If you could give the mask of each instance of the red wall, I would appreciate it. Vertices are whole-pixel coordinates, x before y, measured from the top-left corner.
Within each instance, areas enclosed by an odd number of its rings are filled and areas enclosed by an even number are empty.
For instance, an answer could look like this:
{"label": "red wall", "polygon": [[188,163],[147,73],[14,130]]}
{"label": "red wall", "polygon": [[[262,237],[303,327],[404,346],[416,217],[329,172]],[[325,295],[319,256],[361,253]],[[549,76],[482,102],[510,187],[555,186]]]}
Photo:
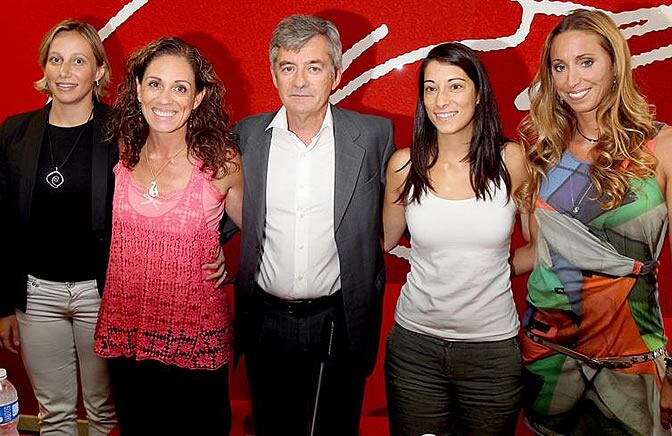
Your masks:
{"label": "red wall", "polygon": [[[316,0],[310,2],[240,1],[150,0],[117,28],[104,42],[112,64],[114,84],[123,70],[123,60],[132,50],[158,37],[168,35],[180,36],[199,47],[214,64],[228,89],[228,105],[233,119],[237,120],[249,114],[276,109],[279,105],[269,72],[267,49],[272,30],[280,19],[293,13],[316,14],[334,21],[340,30],[345,51],[382,24],[387,25],[388,35],[356,59],[343,75],[342,87],[368,70],[398,56],[410,53],[417,49],[450,40],[469,41],[473,48],[492,48],[498,41],[476,41],[514,36],[525,13],[520,3],[509,0],[465,0],[440,3],[421,0],[372,1]],[[4,3],[0,24],[2,55],[0,82],[4,86],[0,103],[0,120],[11,114],[34,109],[45,103],[45,97],[32,89],[32,82],[42,76],[36,61],[38,44],[43,34],[57,21],[67,18],[83,19],[101,28],[127,4],[126,0],[58,0],[52,1],[20,0]],[[668,6],[650,10],[661,3],[650,0],[586,1],[581,4],[616,13],[641,9],[632,22],[622,27],[636,34],[628,38],[633,54],[645,54],[637,58],[648,65],[635,68],[635,75],[643,91],[657,107],[659,119],[672,123],[672,87],[672,64],[672,2],[665,0]],[[571,8],[565,1],[546,1],[532,20],[530,30],[511,40],[508,48],[483,52],[482,58],[490,74],[508,135],[515,138],[515,127],[524,114],[514,106],[514,99],[529,83],[538,65],[539,50],[545,36],[561,14]],[[343,107],[389,117],[395,121],[397,146],[407,146],[410,139],[415,102],[417,62],[413,62],[366,84],[339,103]],[[388,255],[388,282],[384,335],[391,325],[394,304],[407,270],[406,262]],[[6,353],[0,353],[0,365],[10,368],[10,376],[19,386],[24,413],[36,414],[36,407],[18,359]],[[374,410],[384,406],[382,365],[378,365],[367,391],[367,409]],[[671,313],[669,256],[666,251],[660,274],[662,307],[666,316]],[[524,297],[524,278],[517,278],[514,283],[519,308]],[[243,378],[234,379],[234,397],[246,396]],[[230,248],[228,260],[235,267],[235,248]],[[616,14],[617,21],[627,22],[624,14]],[[516,232],[513,244],[520,244],[520,235]]]}

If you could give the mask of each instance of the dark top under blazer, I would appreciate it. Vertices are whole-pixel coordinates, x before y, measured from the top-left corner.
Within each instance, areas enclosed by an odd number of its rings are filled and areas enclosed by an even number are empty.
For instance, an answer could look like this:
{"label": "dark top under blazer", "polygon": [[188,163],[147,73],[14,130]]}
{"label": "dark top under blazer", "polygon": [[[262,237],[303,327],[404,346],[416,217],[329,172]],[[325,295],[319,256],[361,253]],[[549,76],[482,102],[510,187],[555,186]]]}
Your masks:
{"label": "dark top under blazer", "polygon": [[[0,238],[5,256],[8,261],[0,263],[0,275],[2,282],[0,289],[0,317],[11,315],[16,308],[26,311],[26,287],[29,265],[27,265],[27,253],[32,247],[26,247],[27,233],[29,226],[32,197],[36,179],[38,161],[47,125],[51,103],[39,110],[8,117],[0,128]],[[97,244],[96,255],[96,276],[99,292],[102,293],[109,254],[109,248],[111,232],[111,215],[114,178],[112,170],[118,159],[117,145],[103,139],[103,130],[109,107],[96,103],[94,108],[93,123],[93,139],[91,179],[91,226]]]}
{"label": "dark top under blazer", "polygon": [[[386,119],[357,113],[332,106],[335,146],[335,165],[334,222],[336,244],[340,263],[341,285],[349,343],[355,353],[362,355],[365,370],[369,372],[373,369],[379,341],[385,280],[383,253],[381,245],[381,211],[385,166],[394,149],[392,122]],[[244,119],[236,125],[244,170],[244,193],[240,261],[240,268],[236,284],[235,341],[237,352],[244,351],[248,342],[256,336],[255,309],[258,303],[254,285],[262,254],[266,212],[266,190],[268,163],[272,129],[265,129],[277,113],[266,113]]]}

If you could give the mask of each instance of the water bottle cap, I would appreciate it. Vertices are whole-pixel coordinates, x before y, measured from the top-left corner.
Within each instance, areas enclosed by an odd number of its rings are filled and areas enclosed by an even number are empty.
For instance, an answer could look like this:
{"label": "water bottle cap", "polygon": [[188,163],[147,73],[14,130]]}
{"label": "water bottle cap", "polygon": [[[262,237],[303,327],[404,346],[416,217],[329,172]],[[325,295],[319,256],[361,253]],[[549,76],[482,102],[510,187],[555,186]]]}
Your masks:
{"label": "water bottle cap", "polygon": [[0,380],[3,380],[7,378],[7,374],[6,369],[2,368],[0,368]]}

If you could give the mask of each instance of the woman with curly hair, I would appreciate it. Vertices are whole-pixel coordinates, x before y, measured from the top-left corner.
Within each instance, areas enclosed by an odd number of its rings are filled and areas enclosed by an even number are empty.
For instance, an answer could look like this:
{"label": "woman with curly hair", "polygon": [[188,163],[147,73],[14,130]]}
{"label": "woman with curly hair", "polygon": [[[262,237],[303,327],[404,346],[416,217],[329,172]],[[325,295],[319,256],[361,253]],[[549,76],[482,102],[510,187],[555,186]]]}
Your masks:
{"label": "woman with curly hair", "polygon": [[[531,110],[519,128],[531,171],[531,181],[519,192],[534,213],[530,225],[535,256],[534,268],[529,278],[523,354],[526,367],[525,396],[527,422],[540,434],[638,434],[655,435],[664,433],[669,424],[672,401],[672,374],[664,365],[666,340],[659,304],[655,271],[670,216],[666,204],[672,200],[672,188],[666,181],[672,173],[672,129],[654,121],[650,108],[633,82],[628,46],[615,23],[601,11],[576,10],[559,22],[546,39],[537,76],[530,88]],[[529,249],[517,252],[518,263],[532,262]]]}
{"label": "woman with curly hair", "polygon": [[96,354],[109,360],[113,392],[122,434],[174,434],[175,413],[188,413],[191,419],[194,410],[216,420],[189,420],[189,434],[212,434],[214,422],[217,426],[216,434],[229,434],[230,408],[228,398],[228,363],[231,347],[231,324],[225,293],[209,281],[201,266],[219,251],[218,224],[225,210],[236,224],[241,225],[242,175],[239,157],[223,106],[224,89],[211,64],[192,46],[177,38],[160,38],[132,54],[128,61],[125,80],[120,86],[117,101],[110,116],[110,130],[120,145],[120,163],[116,168],[112,239],[106,288],[96,332]]}

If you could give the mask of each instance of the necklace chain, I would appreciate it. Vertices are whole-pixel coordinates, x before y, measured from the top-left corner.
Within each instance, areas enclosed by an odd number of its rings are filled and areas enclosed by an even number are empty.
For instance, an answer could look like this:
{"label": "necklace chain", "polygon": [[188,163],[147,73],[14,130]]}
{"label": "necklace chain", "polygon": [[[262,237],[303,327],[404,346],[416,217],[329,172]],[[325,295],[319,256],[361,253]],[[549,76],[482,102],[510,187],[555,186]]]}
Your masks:
{"label": "necklace chain", "polygon": [[72,146],[63,161],[60,165],[56,165],[54,159],[54,151],[50,132],[51,126],[47,126],[47,136],[50,154],[50,159],[51,165],[55,169],[48,173],[45,179],[50,186],[55,189],[59,188],[64,182],[64,177],[58,168],[62,169],[69,160],[76,148],[82,137],[87,125],[93,117],[93,108],[86,122],[82,126]]}
{"label": "necklace chain", "polygon": [[163,163],[156,173],[154,171],[149,160],[148,153],[148,148],[146,145],[145,150],[145,160],[147,164],[149,170],[152,177],[148,190],[148,194],[151,199],[158,197],[159,193],[157,180],[161,173],[167,168],[168,164],[172,163],[179,155],[187,149],[186,146],[177,151],[176,153],[167,159],[165,163]]}
{"label": "necklace chain", "polygon": [[576,128],[576,129],[580,136],[590,143],[591,144],[597,144],[599,140],[599,136],[597,139],[590,138],[583,134],[580,129],[577,123]]}
{"label": "necklace chain", "polygon": [[581,204],[584,200],[595,183],[591,179],[591,182],[582,194],[577,202],[575,202],[573,186],[572,179],[574,174],[573,173],[569,176],[570,190],[570,196],[572,204],[572,212],[575,214],[579,213]]}

